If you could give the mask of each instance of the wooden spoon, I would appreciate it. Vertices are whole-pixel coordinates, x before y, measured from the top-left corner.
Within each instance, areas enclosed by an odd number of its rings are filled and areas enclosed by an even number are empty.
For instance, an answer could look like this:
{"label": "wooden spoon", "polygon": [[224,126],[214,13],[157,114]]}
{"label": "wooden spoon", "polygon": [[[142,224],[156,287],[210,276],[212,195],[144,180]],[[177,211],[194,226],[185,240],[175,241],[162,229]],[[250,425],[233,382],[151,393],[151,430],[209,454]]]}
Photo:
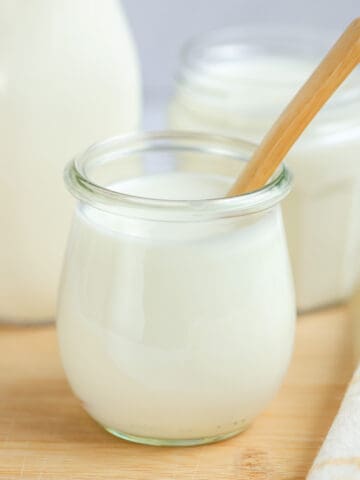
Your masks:
{"label": "wooden spoon", "polygon": [[360,61],[360,16],[350,24],[313,73],[279,117],[255,151],[251,159],[227,195],[234,196],[256,190],[264,186],[274,173],[286,154],[321,108],[357,65]]}

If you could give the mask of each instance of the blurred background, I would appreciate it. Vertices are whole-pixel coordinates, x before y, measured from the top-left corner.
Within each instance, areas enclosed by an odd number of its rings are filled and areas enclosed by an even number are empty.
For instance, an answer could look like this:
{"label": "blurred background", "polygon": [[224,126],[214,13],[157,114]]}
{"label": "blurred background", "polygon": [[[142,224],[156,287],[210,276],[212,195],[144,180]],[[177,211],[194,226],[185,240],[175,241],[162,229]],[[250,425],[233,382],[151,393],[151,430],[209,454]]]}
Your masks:
{"label": "blurred background", "polygon": [[254,23],[267,24],[271,23],[301,26],[317,26],[334,30],[335,34],[339,34],[349,22],[360,13],[360,0],[231,0],[123,0],[139,51],[143,70],[146,111],[145,120],[145,128],[163,127],[163,116],[164,104],[171,91],[180,48],[189,37],[216,28]]}

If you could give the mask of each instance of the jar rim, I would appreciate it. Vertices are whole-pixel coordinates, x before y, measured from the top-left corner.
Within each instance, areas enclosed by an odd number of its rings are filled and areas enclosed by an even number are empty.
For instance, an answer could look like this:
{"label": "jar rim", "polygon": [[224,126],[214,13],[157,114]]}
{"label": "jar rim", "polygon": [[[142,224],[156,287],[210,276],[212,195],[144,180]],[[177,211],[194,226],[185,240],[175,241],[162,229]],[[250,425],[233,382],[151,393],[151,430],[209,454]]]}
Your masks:
{"label": "jar rim", "polygon": [[177,151],[193,152],[227,156],[240,162],[248,159],[255,148],[254,144],[239,139],[218,135],[197,132],[164,130],[156,132],[136,133],[116,136],[94,144],[67,164],[64,173],[64,180],[69,191],[81,202],[89,204],[98,209],[121,215],[146,219],[169,221],[176,221],[209,220],[223,217],[248,215],[266,210],[280,202],[290,192],[292,181],[292,175],[286,166],[282,164],[271,180],[263,187],[257,190],[237,196],[191,200],[174,200],[160,199],[137,196],[119,192],[92,180],[86,172],[86,168],[91,161],[97,161],[102,166],[110,154],[116,153],[117,158],[142,153],[148,151],[163,151],[171,146],[177,145]]}
{"label": "jar rim", "polygon": [[[180,53],[180,70],[177,74],[176,81],[185,85],[187,75],[195,71],[201,76],[202,62],[206,62],[205,55],[208,50],[215,47],[238,47],[237,52],[228,48],[232,55],[239,60],[238,54],[244,55],[244,49],[239,47],[249,46],[252,54],[258,49],[267,50],[272,48],[273,44],[280,49],[278,53],[295,51],[302,52],[299,56],[301,58],[314,60],[314,67],[327,52],[336,39],[339,33],[335,29],[314,28],[296,25],[290,26],[279,25],[271,26],[265,24],[258,23],[251,25],[244,25],[214,29],[194,36],[187,41],[183,46]],[[355,101],[360,101],[360,86],[355,82],[351,82],[337,94],[336,98],[332,102],[332,107],[351,104]],[[290,84],[290,80],[273,79],[265,78],[270,87]],[[241,77],[244,81],[255,82],[259,81],[259,77],[246,74]],[[217,85],[221,91],[222,77],[217,84],[213,86],[216,92]]]}
{"label": "jar rim", "polygon": [[252,24],[222,27],[209,30],[195,35],[189,38],[183,45],[180,52],[180,60],[187,66],[191,66],[194,53],[198,54],[197,49],[202,55],[203,51],[211,47],[230,44],[251,43],[255,43],[267,48],[268,44],[262,44],[264,39],[275,42],[283,47],[287,50],[292,45],[288,43],[284,44],[284,36],[290,42],[294,41],[294,48],[301,49],[308,46],[303,44],[299,45],[299,37],[306,42],[311,49],[309,52],[314,55],[324,53],[328,50],[330,44],[336,37],[336,31],[333,29],[314,29],[308,26],[301,27],[297,25],[292,26],[284,25],[269,26],[268,24],[255,23]]}

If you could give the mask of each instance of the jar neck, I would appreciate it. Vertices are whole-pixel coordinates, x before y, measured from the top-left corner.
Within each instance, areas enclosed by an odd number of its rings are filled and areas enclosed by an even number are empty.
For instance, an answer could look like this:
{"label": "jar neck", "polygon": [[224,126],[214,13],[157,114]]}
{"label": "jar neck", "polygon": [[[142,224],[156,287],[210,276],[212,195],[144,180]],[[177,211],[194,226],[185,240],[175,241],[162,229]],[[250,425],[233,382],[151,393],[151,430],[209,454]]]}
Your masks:
{"label": "jar neck", "polygon": [[[245,137],[255,141],[259,140],[259,133],[267,130],[316,67],[331,42],[322,47],[319,39],[315,44],[299,34],[297,43],[291,35],[288,41],[283,32],[280,37],[274,31],[266,32],[264,37],[240,31],[231,32],[221,31],[193,41],[184,50],[179,73],[177,77],[177,91],[175,100],[198,122],[216,122],[216,117],[220,118],[222,125],[228,127],[227,133],[231,133],[232,128],[244,136],[244,129],[254,133]],[[359,73],[357,70],[340,88],[333,98],[327,104],[314,122],[314,126],[318,131],[331,129],[331,125],[341,125],[345,128],[356,127],[360,101],[360,90]],[[317,48],[312,46],[319,44]]]}
{"label": "jar neck", "polygon": [[[196,200],[168,200],[164,197],[156,198],[146,195],[146,189],[137,193],[132,188],[130,193],[126,193],[127,189],[112,187],[121,184],[127,179],[136,181],[140,178],[144,180],[148,175],[152,176],[155,166],[157,174],[166,173],[168,182],[168,173],[180,173],[188,175],[187,181],[191,181],[191,175],[202,176],[212,175],[224,177],[231,183],[253,152],[254,146],[246,142],[219,136],[185,132],[162,132],[116,137],[95,145],[69,163],[65,171],[65,180],[70,192],[84,204],[88,204],[97,209],[124,217],[173,222],[205,222],[224,218],[246,216],[259,213],[274,207],[288,194],[291,186],[291,175],[285,166],[281,166],[269,183],[259,190],[235,197],[200,198]],[[159,172],[159,159],[163,164],[164,172]]]}

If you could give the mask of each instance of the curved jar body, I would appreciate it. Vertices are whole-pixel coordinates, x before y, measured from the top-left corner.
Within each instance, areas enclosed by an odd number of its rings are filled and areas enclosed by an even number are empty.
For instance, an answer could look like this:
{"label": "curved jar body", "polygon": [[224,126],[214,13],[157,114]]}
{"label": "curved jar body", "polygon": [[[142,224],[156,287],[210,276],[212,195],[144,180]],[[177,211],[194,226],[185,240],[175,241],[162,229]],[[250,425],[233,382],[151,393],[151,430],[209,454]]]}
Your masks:
{"label": "curved jar body", "polygon": [[63,190],[60,179],[66,161],[93,141],[118,132],[128,132],[138,128],[140,108],[140,91],[137,59],[127,23],[116,0],[2,0],[0,7],[0,123],[2,135],[0,145],[1,183],[0,193],[1,197],[0,211],[2,234],[0,240],[0,321],[29,322],[44,321],[54,318],[56,297],[60,268],[71,216],[71,203]]}
{"label": "curved jar body", "polygon": [[[294,174],[295,181],[292,193],[284,203],[284,216],[295,280],[298,310],[308,310],[343,301],[350,296],[359,280],[360,272],[360,149],[360,99],[359,72],[354,72],[353,76],[347,81],[319,114],[289,154],[286,160]],[[185,50],[175,94],[170,107],[169,120],[172,128],[208,131],[241,137],[258,142],[312,71],[332,41],[311,32],[304,32],[256,29],[219,31],[195,40]]]}
{"label": "curved jar body", "polygon": [[[68,168],[67,181],[71,191],[79,198],[75,213],[64,267],[58,314],[58,333],[63,364],[72,388],[89,414],[110,432],[129,440],[158,445],[186,445],[206,443],[229,437],[241,431],[260,413],[277,391],[288,365],[293,345],[295,307],[292,281],[279,201],[288,192],[289,176],[283,169],[273,186],[243,198],[207,200],[224,194],[252,149],[248,144],[203,136],[160,134],[123,140],[117,139],[93,148]],[[103,187],[88,190],[89,181]]]}

